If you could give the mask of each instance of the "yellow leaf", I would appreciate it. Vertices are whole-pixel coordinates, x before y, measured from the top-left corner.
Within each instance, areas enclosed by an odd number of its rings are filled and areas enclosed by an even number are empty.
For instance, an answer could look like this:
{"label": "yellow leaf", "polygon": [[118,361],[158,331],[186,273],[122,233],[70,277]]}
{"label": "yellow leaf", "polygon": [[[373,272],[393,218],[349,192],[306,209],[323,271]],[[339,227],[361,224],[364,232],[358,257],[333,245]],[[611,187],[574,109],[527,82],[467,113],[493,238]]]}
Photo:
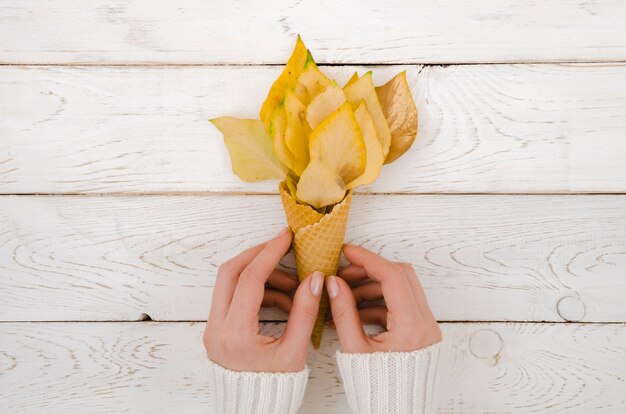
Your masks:
{"label": "yellow leaf", "polygon": [[336,84],[332,83],[316,95],[312,100],[306,109],[306,119],[310,127],[314,128],[331,114],[337,110],[347,99],[345,93]]}
{"label": "yellow leaf", "polygon": [[386,157],[389,150],[391,138],[391,134],[372,81],[371,72],[368,72],[349,85],[344,87],[344,91],[351,104],[356,107],[364,100],[368,111],[376,128],[377,136],[380,141],[384,156]]}
{"label": "yellow leaf", "polygon": [[318,158],[312,160],[304,171],[297,185],[297,192],[296,194],[298,199],[305,202],[318,209],[325,206],[335,204],[339,202],[344,198],[346,190],[343,182],[341,178],[333,169]]}
{"label": "yellow leaf", "polygon": [[285,177],[285,172],[274,152],[272,143],[259,120],[243,119],[228,117],[214,118],[210,121],[223,133],[224,140],[231,157],[232,170],[244,181],[252,182],[270,179],[280,179]]}
{"label": "yellow leaf", "polygon": [[350,182],[364,173],[366,162],[366,148],[350,103],[346,102],[338,109],[317,126],[312,132],[309,138],[309,149],[311,159],[318,158],[342,178],[343,182]]}
{"label": "yellow leaf", "polygon": [[260,118],[268,135],[272,116],[276,108],[283,100],[285,96],[285,92],[286,88],[292,88],[295,86],[297,77],[304,69],[309,53],[299,35],[295,47],[283,71],[273,84],[266,99],[262,105],[260,113]]}
{"label": "yellow leaf", "polygon": [[298,76],[295,88],[295,92],[297,96],[303,104],[307,105],[312,99],[317,94],[323,89],[333,82],[323,74],[314,61],[309,51],[304,69]]}
{"label": "yellow leaf", "polygon": [[285,107],[287,122],[287,127],[285,133],[285,142],[288,148],[294,157],[293,170],[299,177],[309,162],[308,136],[310,132],[309,128],[305,120],[305,114],[306,108],[298,99],[292,91],[287,91],[285,99]]}
{"label": "yellow leaf", "polygon": [[359,78],[357,72],[355,72],[347,82],[344,86],[344,88],[350,85],[355,82]]}
{"label": "yellow leaf", "polygon": [[364,173],[353,181],[349,182],[346,188],[349,189],[372,183],[378,176],[384,162],[384,158],[382,148],[376,134],[376,130],[371,117],[367,111],[364,101],[363,100],[354,113],[366,146],[366,153],[367,159]]}
{"label": "yellow leaf", "polygon": [[285,132],[287,128],[287,120],[284,101],[282,101],[275,109],[271,117],[270,126],[270,137],[272,141],[274,151],[277,157],[284,166],[291,170],[293,170],[295,159],[294,155],[290,151],[285,142]]}
{"label": "yellow leaf", "polygon": [[390,130],[391,136],[390,148],[384,163],[390,163],[394,161],[406,152],[411,146],[416,138],[418,127],[418,112],[406,79],[406,72],[404,71],[397,75],[384,85],[376,88],[376,92],[378,96],[383,112]]}
{"label": "yellow leaf", "polygon": [[296,196],[297,190],[297,183],[298,177],[293,176],[293,174],[287,174],[285,180],[289,194],[295,199],[297,200]]}

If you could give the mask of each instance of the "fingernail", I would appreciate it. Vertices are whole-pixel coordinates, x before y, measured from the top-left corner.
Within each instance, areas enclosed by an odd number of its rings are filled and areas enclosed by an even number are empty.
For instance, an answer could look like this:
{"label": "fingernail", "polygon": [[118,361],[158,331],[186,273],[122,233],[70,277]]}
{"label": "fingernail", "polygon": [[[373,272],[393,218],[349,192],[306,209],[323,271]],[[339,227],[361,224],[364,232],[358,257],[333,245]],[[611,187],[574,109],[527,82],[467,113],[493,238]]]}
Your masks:
{"label": "fingernail", "polygon": [[275,237],[277,238],[282,236],[286,234],[290,231],[289,227],[285,227],[277,233]]}
{"label": "fingernail", "polygon": [[321,295],[322,287],[324,280],[324,276],[321,272],[317,271],[313,273],[310,283],[310,289],[314,296],[319,296]]}
{"label": "fingernail", "polygon": [[334,276],[331,276],[327,278],[326,288],[327,287],[328,294],[331,299],[334,299],[338,294],[339,290],[339,286]]}

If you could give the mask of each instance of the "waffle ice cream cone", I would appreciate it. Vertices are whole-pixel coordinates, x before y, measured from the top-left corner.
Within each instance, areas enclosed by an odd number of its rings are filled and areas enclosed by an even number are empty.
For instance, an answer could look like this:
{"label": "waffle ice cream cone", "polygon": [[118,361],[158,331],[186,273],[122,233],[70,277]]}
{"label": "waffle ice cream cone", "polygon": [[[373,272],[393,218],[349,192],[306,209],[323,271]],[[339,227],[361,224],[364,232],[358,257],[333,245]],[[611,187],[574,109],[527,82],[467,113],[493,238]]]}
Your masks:
{"label": "waffle ice cream cone", "polygon": [[[294,232],[293,249],[300,282],[315,271],[320,271],[326,276],[335,275],[337,271],[347,223],[352,194],[351,190],[341,202],[335,205],[330,213],[321,214],[309,206],[300,204],[289,194],[284,181],[278,186],[289,227]],[[312,342],[315,349],[319,347],[325,322],[325,317],[329,304],[329,300],[325,290],[323,290],[317,319],[312,334]]]}

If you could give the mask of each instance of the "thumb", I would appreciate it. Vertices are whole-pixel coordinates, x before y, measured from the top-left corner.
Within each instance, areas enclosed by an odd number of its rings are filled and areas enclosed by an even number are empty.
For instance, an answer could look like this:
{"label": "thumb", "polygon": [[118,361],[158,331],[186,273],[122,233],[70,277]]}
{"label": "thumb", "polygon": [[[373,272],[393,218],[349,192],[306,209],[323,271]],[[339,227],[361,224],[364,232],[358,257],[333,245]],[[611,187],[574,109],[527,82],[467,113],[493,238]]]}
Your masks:
{"label": "thumb", "polygon": [[292,307],[284,333],[281,338],[281,342],[285,343],[288,348],[295,349],[306,348],[309,341],[318,314],[319,304],[324,282],[324,275],[320,272],[315,272],[301,282],[295,294]]}
{"label": "thumb", "polygon": [[340,343],[341,352],[350,353],[361,353],[372,352],[370,347],[359,316],[354,296],[348,284],[342,279],[335,276],[331,276],[326,279],[326,286],[330,300],[331,310],[335,326],[337,330]]}

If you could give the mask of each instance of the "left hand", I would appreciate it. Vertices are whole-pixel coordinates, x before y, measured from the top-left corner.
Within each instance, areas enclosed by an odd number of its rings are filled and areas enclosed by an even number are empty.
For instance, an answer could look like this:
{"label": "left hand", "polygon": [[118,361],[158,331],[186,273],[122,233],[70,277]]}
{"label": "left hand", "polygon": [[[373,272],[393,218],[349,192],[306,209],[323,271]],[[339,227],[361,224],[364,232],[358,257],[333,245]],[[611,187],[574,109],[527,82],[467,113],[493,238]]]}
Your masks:
{"label": "left hand", "polygon": [[[272,240],[249,249],[221,265],[219,269],[210,313],[204,333],[204,343],[207,353],[211,360],[226,368],[237,371],[290,372],[301,371],[305,365],[309,340],[316,320],[323,283],[323,276],[319,271],[302,281],[297,289],[292,303],[290,298],[285,292],[297,287],[297,280],[286,273],[276,269],[281,258],[288,252],[292,239],[292,232],[286,228]],[[259,334],[259,314],[260,306],[275,306],[290,314],[283,336],[276,338]],[[266,290],[266,282],[276,288]]]}

